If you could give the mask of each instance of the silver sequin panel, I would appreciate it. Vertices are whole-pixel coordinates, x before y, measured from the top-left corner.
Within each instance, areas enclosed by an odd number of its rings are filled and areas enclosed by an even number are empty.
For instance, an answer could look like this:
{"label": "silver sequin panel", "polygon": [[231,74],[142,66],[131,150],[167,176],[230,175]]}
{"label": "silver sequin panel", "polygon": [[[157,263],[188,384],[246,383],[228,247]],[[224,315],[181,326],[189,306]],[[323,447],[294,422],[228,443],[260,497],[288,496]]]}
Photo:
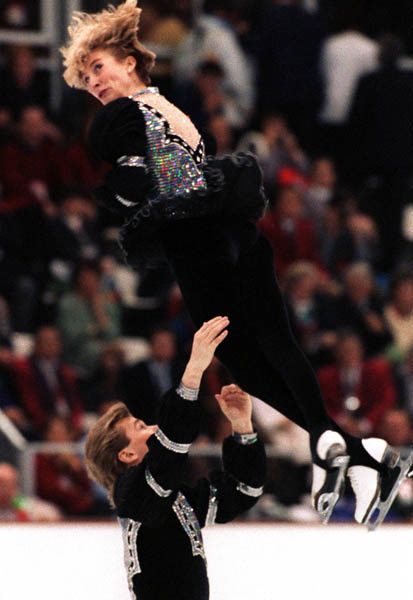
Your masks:
{"label": "silver sequin panel", "polygon": [[218,509],[217,488],[210,483],[210,491],[209,498],[208,509],[206,517],[205,524],[207,526],[213,525],[215,522]]}
{"label": "silver sequin panel", "polygon": [[137,600],[133,590],[133,577],[137,574],[141,573],[141,569],[139,561],[137,546],[137,538],[141,523],[128,518],[118,518],[122,529],[122,533],[124,552],[124,562],[127,573],[128,587],[132,597],[132,600]]}
{"label": "silver sequin panel", "polygon": [[200,555],[206,563],[206,558],[200,525],[193,509],[184,495],[180,492],[179,492],[175,501],[172,506],[175,513],[184,530],[188,536],[191,544],[192,552],[193,557],[194,556]]}
{"label": "silver sequin panel", "polygon": [[192,191],[206,190],[207,186],[202,170],[202,164],[205,157],[204,152],[203,142],[199,141],[198,146],[194,147],[182,137],[183,133],[174,133],[166,117],[151,106],[140,101],[136,100],[140,107],[146,124],[146,134],[148,142],[147,164],[154,181],[154,194],[153,199],[160,197],[170,197],[190,195]]}
{"label": "silver sequin panel", "polygon": [[158,93],[156,88],[149,88],[146,93],[135,97],[134,100],[144,104],[153,109],[154,113],[156,112],[162,115],[163,119],[168,125],[169,134],[178,136],[184,142],[194,151],[197,149],[201,141],[200,134],[188,116],[184,114],[181,110],[171,103],[162,95]]}

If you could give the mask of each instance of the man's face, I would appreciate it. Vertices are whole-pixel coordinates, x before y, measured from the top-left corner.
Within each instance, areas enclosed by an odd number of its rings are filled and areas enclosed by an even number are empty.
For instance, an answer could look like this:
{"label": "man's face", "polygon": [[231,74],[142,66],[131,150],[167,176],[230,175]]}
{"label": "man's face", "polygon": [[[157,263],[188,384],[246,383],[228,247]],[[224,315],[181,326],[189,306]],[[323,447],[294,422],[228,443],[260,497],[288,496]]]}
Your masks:
{"label": "man's face", "polygon": [[127,438],[130,440],[128,446],[121,450],[118,455],[120,460],[130,465],[130,466],[139,464],[147,453],[148,451],[147,441],[158,429],[157,425],[148,426],[145,422],[132,416],[120,420],[117,426],[123,430]]}
{"label": "man's face", "polygon": [[110,102],[121,97],[128,96],[134,71],[134,65],[131,61],[132,57],[128,57],[123,60],[118,60],[109,50],[101,49],[96,49],[90,53],[86,61],[83,78],[87,91],[105,105]]}

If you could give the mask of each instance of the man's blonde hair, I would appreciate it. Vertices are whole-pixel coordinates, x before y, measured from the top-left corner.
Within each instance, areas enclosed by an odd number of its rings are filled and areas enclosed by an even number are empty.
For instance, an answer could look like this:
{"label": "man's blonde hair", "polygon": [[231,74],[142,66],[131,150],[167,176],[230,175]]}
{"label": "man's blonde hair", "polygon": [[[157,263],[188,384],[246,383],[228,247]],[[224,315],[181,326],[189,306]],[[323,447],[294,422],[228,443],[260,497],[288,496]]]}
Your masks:
{"label": "man's blonde hair", "polygon": [[150,51],[137,38],[141,9],[137,7],[138,0],[126,0],[117,7],[110,5],[106,9],[94,14],[90,14],[83,12],[74,12],[71,24],[68,28],[70,39],[66,46],[60,49],[64,59],[63,63],[66,68],[63,76],[69,86],[78,88],[85,89],[84,74],[85,64],[90,53],[97,49],[109,50],[119,61],[129,56],[133,56],[137,60],[136,71],[140,78],[147,86],[150,82],[150,72],[154,66],[156,55]]}
{"label": "man's blonde hair", "polygon": [[116,479],[119,475],[127,469],[127,464],[119,460],[118,453],[129,444],[129,440],[122,428],[118,426],[119,421],[132,416],[125,404],[118,402],[110,408],[93,426],[88,433],[86,443],[85,462],[89,476],[100,485],[106,489],[108,493],[108,497],[112,506],[114,506],[113,492]]}

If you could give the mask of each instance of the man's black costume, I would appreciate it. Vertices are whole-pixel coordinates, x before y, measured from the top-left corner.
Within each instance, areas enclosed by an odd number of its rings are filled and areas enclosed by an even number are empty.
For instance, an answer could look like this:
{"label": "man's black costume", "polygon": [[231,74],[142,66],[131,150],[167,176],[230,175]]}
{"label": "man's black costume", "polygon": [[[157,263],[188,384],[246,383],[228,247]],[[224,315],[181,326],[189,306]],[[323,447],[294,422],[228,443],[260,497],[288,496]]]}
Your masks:
{"label": "man's black costume", "polygon": [[226,438],[223,445],[223,458],[224,472],[211,472],[210,479],[200,479],[194,488],[182,484],[182,471],[185,465],[188,451],[198,432],[200,412],[199,403],[187,388],[180,385],[177,391],[172,390],[165,395],[159,418],[159,430],[148,441],[149,452],[138,466],[130,467],[116,480],[114,494],[117,513],[122,526],[128,582],[132,597],[141,600],[162,600],[172,597],[181,600],[208,600],[209,590],[206,560],[201,530],[206,525],[231,521],[240,513],[252,507],[262,493],[265,475],[265,449],[256,434],[236,435]]}

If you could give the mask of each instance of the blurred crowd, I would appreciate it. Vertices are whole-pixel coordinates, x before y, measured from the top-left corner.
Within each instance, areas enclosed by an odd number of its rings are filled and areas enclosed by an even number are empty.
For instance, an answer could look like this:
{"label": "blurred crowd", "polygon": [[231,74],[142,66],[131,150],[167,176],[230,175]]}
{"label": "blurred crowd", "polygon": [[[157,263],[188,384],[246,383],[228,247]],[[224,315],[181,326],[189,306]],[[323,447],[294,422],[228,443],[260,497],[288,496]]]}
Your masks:
{"label": "blurred crowd", "polygon": [[[379,435],[398,448],[413,444],[413,73],[406,65],[402,28],[368,30],[361,3],[284,0],[206,0],[199,14],[190,0],[142,0],[141,40],[159,54],[151,82],[188,114],[217,154],[243,150],[255,152],[260,161],[270,205],[259,226],[274,248],[274,268],[284,292],[293,331],[317,373],[329,412],[345,429],[359,436]],[[0,96],[0,410],[28,441],[82,442],[90,424],[118,399],[134,405],[147,423],[155,422],[161,393],[179,382],[194,332],[171,272],[165,267],[134,273],[125,266],[116,241],[120,221],[98,208],[92,194],[108,166],[97,162],[85,142],[88,123],[99,106],[82,92],[65,89],[59,110],[51,111],[49,74],[38,67],[36,49],[25,45],[5,48]],[[14,456],[4,439],[0,446],[0,519],[41,520],[110,514],[102,492],[89,482],[79,453],[38,454],[35,462],[37,499],[21,496]],[[309,461],[306,434],[255,399],[255,426],[279,455],[270,471],[267,493],[255,512],[260,517],[291,519],[308,517]],[[205,412],[199,444],[220,443],[230,428],[217,407],[213,396],[230,378],[218,361],[214,361],[205,376],[200,393]],[[413,489],[406,483],[394,514],[407,520],[413,517]],[[13,5],[24,11],[25,2],[8,1],[0,19],[17,18]],[[210,462],[198,458],[191,463],[192,474],[209,469]],[[99,10],[103,2],[85,2],[84,9]]]}

